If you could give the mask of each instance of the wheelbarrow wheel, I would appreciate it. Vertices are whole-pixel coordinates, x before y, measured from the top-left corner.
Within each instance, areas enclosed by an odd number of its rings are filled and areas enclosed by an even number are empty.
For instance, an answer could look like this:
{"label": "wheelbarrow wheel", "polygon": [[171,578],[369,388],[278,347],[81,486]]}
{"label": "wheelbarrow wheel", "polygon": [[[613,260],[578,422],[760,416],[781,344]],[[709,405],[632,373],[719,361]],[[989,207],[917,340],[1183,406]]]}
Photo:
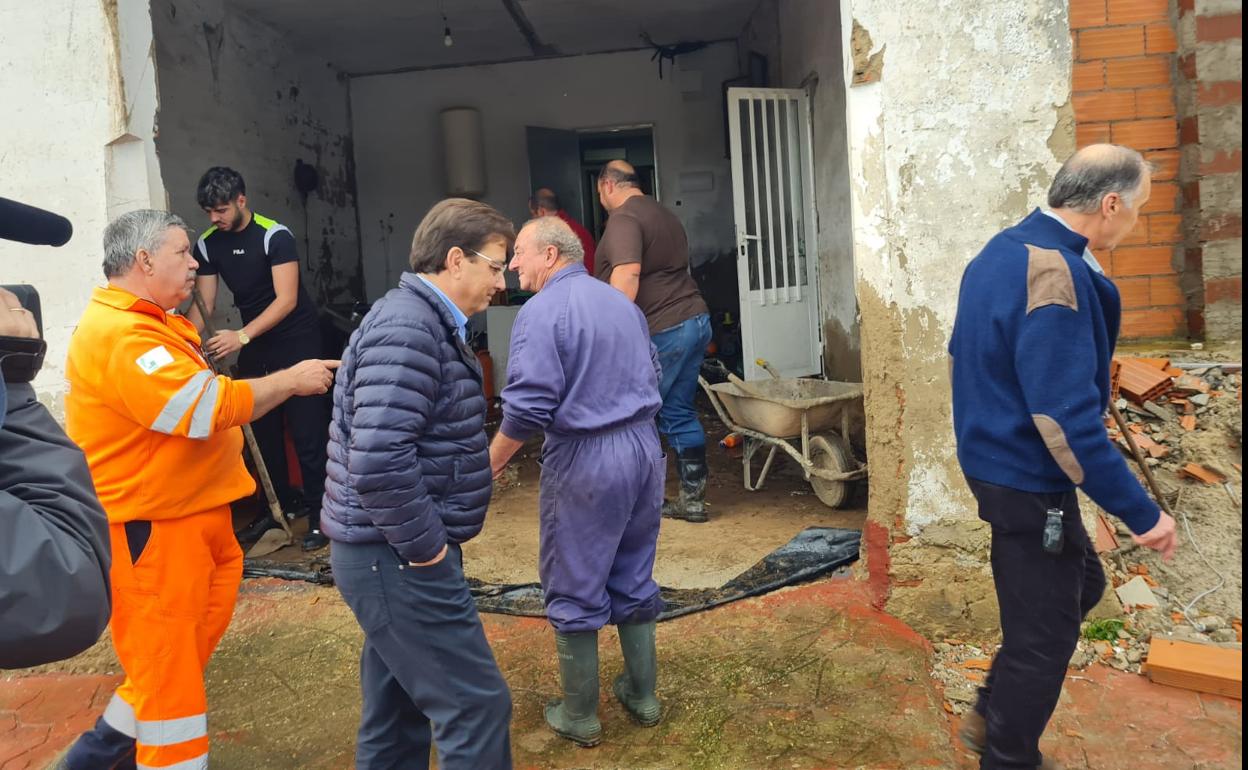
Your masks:
{"label": "wheelbarrow wheel", "polygon": [[[851,454],[842,439],[835,435],[817,435],[811,437],[809,441],[811,463],[816,469],[838,473],[844,473],[851,470]],[[812,488],[821,502],[832,508],[839,508],[847,502],[850,496],[850,482],[830,481],[811,475],[810,480]]]}

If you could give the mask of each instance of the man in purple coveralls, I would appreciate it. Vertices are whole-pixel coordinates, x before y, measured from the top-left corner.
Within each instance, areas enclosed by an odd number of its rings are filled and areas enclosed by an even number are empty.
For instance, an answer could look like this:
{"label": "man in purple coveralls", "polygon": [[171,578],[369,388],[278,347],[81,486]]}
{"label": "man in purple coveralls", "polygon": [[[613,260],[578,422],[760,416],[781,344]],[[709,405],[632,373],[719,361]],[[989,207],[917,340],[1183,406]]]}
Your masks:
{"label": "man in purple coveralls", "polygon": [[496,479],[525,440],[544,430],[540,492],[540,575],[548,617],[555,630],[564,698],[547,705],[545,719],[557,734],[587,747],[602,740],[598,717],[598,630],[608,623],[617,624],[626,668],[612,691],[636,721],[647,727],[659,723],[661,707],[656,697],[655,622],[663,607],[652,573],[660,524],[666,468],[654,420],[660,406],[659,367],[643,313],[618,290],[589,276],[582,263],[582,247],[575,233],[557,217],[531,220],[517,235],[511,267],[518,273],[521,288],[538,293],[521,308],[512,331],[502,424],[489,450]]}

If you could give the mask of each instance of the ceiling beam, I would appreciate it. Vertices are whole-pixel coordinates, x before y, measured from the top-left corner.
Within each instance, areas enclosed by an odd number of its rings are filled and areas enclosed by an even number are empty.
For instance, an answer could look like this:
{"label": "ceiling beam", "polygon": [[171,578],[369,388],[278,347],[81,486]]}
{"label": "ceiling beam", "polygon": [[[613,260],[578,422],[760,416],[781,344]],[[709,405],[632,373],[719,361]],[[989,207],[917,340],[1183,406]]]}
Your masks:
{"label": "ceiling beam", "polygon": [[[564,54],[562,53],[541,57],[529,56],[479,60],[441,64],[405,66],[381,70],[344,72],[348,78],[360,78],[419,72],[510,64],[548,59],[561,59],[605,55],[640,51],[653,52],[653,47],[645,45]],[[706,41],[708,46],[722,43],[735,43],[737,38],[722,38]]]}
{"label": "ceiling beam", "polygon": [[500,0],[509,14],[520,33],[524,38],[534,57],[546,57],[559,55],[559,51],[553,46],[543,43],[527,16],[519,5],[518,0]]}

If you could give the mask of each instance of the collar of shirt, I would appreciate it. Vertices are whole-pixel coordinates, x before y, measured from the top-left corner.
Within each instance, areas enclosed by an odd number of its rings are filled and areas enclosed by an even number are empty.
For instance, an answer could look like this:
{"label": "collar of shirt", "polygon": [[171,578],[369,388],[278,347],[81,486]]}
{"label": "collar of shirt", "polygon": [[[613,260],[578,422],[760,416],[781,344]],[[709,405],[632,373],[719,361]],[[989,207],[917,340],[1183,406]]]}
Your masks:
{"label": "collar of shirt", "polygon": [[[1083,259],[1094,272],[1103,275],[1104,271],[1102,267],[1090,249],[1085,247],[1083,255]],[[1052,218],[1072,232],[1076,231],[1060,216],[1050,210],[1042,210],[1044,214]]]}
{"label": "collar of shirt", "polygon": [[552,276],[548,280],[546,286],[549,286],[561,280],[580,274],[588,274],[587,270],[582,262],[575,262],[567,265],[559,270]]}
{"label": "collar of shirt", "polygon": [[468,318],[442,290],[422,275],[416,274],[418,278],[435,293],[450,311],[456,323],[459,336],[463,341],[467,342],[467,328]]}

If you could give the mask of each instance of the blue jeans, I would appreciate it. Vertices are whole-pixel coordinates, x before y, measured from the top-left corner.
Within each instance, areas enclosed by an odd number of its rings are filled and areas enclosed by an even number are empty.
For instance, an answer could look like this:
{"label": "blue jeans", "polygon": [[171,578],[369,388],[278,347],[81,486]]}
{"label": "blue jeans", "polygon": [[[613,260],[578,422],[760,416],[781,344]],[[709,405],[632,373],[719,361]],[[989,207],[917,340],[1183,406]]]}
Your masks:
{"label": "blue jeans", "polygon": [[693,317],[675,326],[652,335],[651,340],[657,349],[662,375],[659,385],[662,404],[658,416],[659,430],[675,452],[704,447],[706,442],[703,429],[699,422],[694,403],[700,369],[711,334],[709,315],[704,313]]}

